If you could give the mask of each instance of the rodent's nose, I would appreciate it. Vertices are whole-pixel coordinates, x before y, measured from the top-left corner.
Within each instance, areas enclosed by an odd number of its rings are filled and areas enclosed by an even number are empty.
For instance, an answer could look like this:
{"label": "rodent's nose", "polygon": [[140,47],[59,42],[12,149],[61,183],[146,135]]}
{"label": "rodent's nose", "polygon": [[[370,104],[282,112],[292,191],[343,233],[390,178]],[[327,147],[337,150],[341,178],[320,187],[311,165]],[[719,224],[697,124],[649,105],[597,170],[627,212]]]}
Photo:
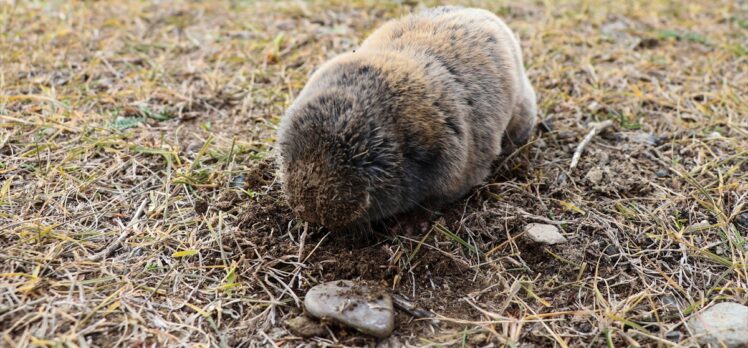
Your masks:
{"label": "rodent's nose", "polygon": [[322,200],[319,202],[298,200],[291,199],[289,203],[292,207],[293,214],[298,218],[310,223],[317,224],[330,228],[339,228],[344,227],[362,218],[369,207],[371,203],[371,195],[367,192],[363,192],[363,195],[358,197],[355,201],[342,199],[326,200]]}

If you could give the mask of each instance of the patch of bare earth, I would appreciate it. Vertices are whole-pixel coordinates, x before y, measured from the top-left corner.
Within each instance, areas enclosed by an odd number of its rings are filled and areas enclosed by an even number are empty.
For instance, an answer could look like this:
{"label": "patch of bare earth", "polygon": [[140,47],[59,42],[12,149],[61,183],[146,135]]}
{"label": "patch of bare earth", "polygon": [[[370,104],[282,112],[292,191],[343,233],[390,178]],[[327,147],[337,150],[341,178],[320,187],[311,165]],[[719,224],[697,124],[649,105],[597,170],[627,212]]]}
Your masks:
{"label": "patch of bare earth", "polygon": [[[294,219],[282,196],[272,159],[275,124],[314,68],[337,53],[352,49],[383,21],[422,7],[418,2],[284,2],[126,2],[5,2],[0,4],[0,326],[1,346],[374,346],[376,340],[330,323],[325,336],[304,339],[289,332],[283,322],[301,314],[304,293],[319,282],[356,278],[378,284],[435,317],[416,318],[413,311],[397,310],[394,336],[379,344],[427,346],[696,346],[684,322],[700,310],[718,301],[748,302],[748,93],[748,7],[742,2],[718,1],[708,3],[651,1],[600,3],[585,1],[516,4],[490,1],[459,1],[498,12],[521,37],[531,80],[539,93],[542,125],[529,145],[497,162],[496,175],[466,198],[440,211],[428,232],[396,234],[380,228],[368,234],[331,232]],[[523,236],[524,225],[534,222],[556,224],[569,242],[552,246],[536,245]],[[572,170],[571,157],[594,123],[607,120],[614,124],[592,138]]]}

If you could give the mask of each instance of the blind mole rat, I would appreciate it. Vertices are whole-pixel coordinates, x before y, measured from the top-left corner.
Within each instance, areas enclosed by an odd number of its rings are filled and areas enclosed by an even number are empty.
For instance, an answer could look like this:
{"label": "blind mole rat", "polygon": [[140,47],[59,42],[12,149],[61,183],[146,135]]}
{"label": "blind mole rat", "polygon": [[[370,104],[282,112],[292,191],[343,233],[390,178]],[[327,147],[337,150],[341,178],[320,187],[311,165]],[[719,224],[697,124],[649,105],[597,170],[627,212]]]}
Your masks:
{"label": "blind mole rat", "polygon": [[505,152],[527,142],[536,120],[536,96],[524,70],[520,46],[513,33],[501,19],[486,10],[448,6],[430,9],[388,22],[369,36],[355,52],[344,53],[323,64],[311,77],[282,119],[277,142],[279,171],[284,193],[295,214],[304,220],[331,228],[342,228],[371,222],[422,206],[448,203],[460,198],[489,175],[492,163],[502,150],[502,138]]}

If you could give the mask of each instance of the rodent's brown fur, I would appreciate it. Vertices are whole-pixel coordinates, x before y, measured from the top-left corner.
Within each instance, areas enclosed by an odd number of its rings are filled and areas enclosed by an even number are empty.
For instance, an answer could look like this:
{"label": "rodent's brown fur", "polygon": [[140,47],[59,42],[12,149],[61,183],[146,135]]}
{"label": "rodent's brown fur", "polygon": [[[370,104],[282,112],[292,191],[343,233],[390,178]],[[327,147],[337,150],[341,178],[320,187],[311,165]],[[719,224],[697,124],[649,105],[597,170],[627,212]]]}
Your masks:
{"label": "rodent's brown fur", "polygon": [[281,121],[278,144],[280,172],[285,194],[296,214],[308,221],[331,227],[343,227],[370,222],[421,206],[449,203],[459,198],[489,175],[492,162],[502,150],[502,138],[505,149],[525,143],[533,128],[536,116],[536,97],[523,68],[520,46],[510,29],[496,16],[486,10],[451,7],[439,7],[388,22],[368,37],[356,51],[339,55],[321,66],[312,76]]}

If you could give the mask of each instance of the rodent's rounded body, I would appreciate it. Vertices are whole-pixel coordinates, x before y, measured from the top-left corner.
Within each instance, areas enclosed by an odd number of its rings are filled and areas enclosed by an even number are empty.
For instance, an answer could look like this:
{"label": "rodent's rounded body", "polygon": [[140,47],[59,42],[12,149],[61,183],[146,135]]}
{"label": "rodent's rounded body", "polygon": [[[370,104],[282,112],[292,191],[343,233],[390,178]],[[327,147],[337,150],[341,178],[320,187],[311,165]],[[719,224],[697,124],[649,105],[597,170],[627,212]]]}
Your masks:
{"label": "rodent's rounded body", "polygon": [[280,125],[278,143],[280,173],[285,193],[292,208],[303,219],[330,227],[341,227],[373,221],[421,206],[449,203],[458,199],[489,176],[492,163],[502,149],[502,143],[518,145],[526,141],[535,123],[536,97],[523,68],[520,46],[510,29],[496,16],[485,10],[451,7],[439,7],[388,22],[368,37],[356,51],[339,55],[321,66],[313,75],[285,115]]}

